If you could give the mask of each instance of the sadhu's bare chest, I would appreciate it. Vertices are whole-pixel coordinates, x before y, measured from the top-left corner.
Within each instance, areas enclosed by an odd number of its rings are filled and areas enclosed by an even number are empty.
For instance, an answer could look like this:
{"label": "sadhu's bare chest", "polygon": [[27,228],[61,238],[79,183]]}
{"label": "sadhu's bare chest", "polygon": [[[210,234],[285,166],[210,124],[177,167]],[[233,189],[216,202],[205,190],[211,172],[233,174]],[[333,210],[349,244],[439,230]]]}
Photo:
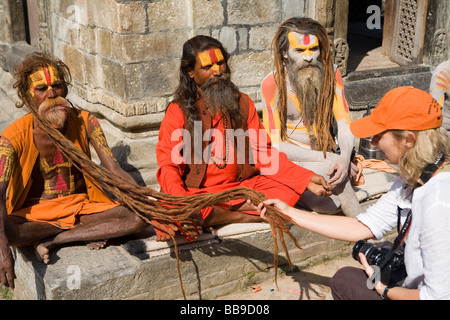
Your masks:
{"label": "sadhu's bare chest", "polygon": [[40,131],[34,131],[34,142],[39,152],[39,156],[35,164],[32,175],[33,183],[33,187],[30,191],[32,196],[43,198],[52,198],[82,192],[85,190],[84,180],[82,175],[72,162],[67,159],[44,132]]}

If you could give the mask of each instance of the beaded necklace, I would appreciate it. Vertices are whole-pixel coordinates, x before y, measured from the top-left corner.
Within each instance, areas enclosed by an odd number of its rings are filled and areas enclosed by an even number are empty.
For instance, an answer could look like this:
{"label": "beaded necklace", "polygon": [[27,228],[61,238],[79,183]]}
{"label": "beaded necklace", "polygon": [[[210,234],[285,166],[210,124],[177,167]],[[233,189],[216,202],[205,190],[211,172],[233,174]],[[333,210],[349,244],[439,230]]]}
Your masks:
{"label": "beaded necklace", "polygon": [[229,148],[226,130],[227,130],[227,119],[224,115],[223,118],[223,129],[224,135],[225,153],[225,157],[221,159],[222,158],[218,158],[220,161],[224,161],[222,165],[215,162],[213,158],[217,158],[213,150],[212,152],[211,150],[211,159],[213,163],[216,167],[220,169],[224,169],[227,165],[228,162]]}

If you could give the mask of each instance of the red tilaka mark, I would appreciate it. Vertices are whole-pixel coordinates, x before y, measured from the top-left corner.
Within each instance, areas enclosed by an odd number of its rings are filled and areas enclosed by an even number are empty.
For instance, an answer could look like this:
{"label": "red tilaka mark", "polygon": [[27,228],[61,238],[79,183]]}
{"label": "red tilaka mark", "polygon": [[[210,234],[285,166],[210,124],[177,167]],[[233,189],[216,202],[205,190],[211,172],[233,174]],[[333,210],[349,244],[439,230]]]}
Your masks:
{"label": "red tilaka mark", "polygon": [[55,152],[53,160],[53,164],[60,164],[64,163],[64,160],[62,155],[60,151],[58,150],[60,149],[56,149]]}
{"label": "red tilaka mark", "polygon": [[209,54],[211,58],[213,64],[218,62],[218,59],[214,51],[214,49],[209,49]]}
{"label": "red tilaka mark", "polygon": [[304,36],[303,41],[304,45],[309,45],[310,43],[310,38],[308,34]]}
{"label": "red tilaka mark", "polygon": [[49,85],[50,87],[51,83],[51,79],[49,71],[47,65],[44,64],[43,67],[44,72],[46,79],[47,85]]}

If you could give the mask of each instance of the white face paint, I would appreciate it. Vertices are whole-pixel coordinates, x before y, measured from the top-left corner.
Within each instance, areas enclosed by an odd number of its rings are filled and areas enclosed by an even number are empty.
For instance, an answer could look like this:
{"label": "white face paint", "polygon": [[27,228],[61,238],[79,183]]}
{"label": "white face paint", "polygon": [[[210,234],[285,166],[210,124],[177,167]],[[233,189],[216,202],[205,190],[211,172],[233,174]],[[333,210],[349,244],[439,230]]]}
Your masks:
{"label": "white face paint", "polygon": [[314,35],[297,33],[297,32],[290,31],[288,34],[289,45],[290,44],[287,55],[290,61],[296,66],[302,65],[307,66],[311,64],[313,65],[319,62],[320,56],[320,51],[319,42],[318,38]]}

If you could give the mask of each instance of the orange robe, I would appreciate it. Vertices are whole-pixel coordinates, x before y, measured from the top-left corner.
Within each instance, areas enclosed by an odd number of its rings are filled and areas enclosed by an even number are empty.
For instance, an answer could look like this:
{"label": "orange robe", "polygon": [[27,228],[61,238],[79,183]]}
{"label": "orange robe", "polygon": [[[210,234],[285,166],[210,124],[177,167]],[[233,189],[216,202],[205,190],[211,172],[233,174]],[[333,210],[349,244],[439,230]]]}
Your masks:
{"label": "orange robe", "polygon": [[[240,170],[236,149],[229,138],[229,162],[225,168],[220,169],[211,162],[205,163],[205,157],[202,155],[201,163],[197,165],[182,162],[182,156],[178,150],[181,145],[186,144],[181,135],[176,133],[184,128],[184,117],[181,107],[175,103],[171,103],[168,107],[164,118],[161,124],[156,152],[158,164],[157,179],[163,192],[178,195],[191,195],[203,193],[219,193],[237,187],[248,187],[265,194],[267,198],[278,198],[290,205],[295,205],[305,190],[314,172],[298,166],[287,159],[286,155],[273,148],[258,116],[254,104],[248,96],[241,94],[241,108],[246,119],[246,128],[263,136],[258,139],[250,139],[251,150],[253,154],[254,172],[242,179]],[[197,104],[197,108],[202,120],[202,134],[211,129],[219,130],[223,137],[223,123],[225,116],[220,114],[213,118],[201,99]],[[199,181],[195,187],[186,182],[186,174],[199,174],[195,181]],[[204,219],[211,213],[212,208],[205,208],[199,215]],[[223,150],[223,139],[215,150]],[[230,202],[218,205],[228,208]],[[236,204],[247,200],[243,199],[230,204]],[[216,152],[219,157],[223,157],[224,153]],[[244,163],[243,167],[248,168],[250,163]],[[258,214],[257,211],[247,213]],[[191,153],[191,149],[184,152]]]}
{"label": "orange robe", "polygon": [[[33,132],[33,118],[32,114],[27,114],[14,122],[3,131],[1,135],[9,140],[13,147],[17,156],[17,160],[13,168],[11,178],[9,182],[6,200],[6,206],[8,214],[18,215],[34,221],[48,222],[60,228],[72,228],[75,221],[76,214],[85,214],[97,212],[101,212],[119,205],[119,203],[113,201],[106,195],[98,184],[85,177],[84,178],[87,190],[87,194],[83,196],[70,196],[49,200],[41,200],[39,204],[33,207],[23,208],[26,199],[32,185],[31,175],[36,162],[38,160],[39,152],[34,143]],[[68,127],[66,137],[90,157],[89,147],[87,141],[87,120],[89,113],[84,111],[78,112],[71,108],[68,114]],[[66,206],[70,197],[71,199],[71,207]],[[90,204],[87,207],[86,202]]]}

